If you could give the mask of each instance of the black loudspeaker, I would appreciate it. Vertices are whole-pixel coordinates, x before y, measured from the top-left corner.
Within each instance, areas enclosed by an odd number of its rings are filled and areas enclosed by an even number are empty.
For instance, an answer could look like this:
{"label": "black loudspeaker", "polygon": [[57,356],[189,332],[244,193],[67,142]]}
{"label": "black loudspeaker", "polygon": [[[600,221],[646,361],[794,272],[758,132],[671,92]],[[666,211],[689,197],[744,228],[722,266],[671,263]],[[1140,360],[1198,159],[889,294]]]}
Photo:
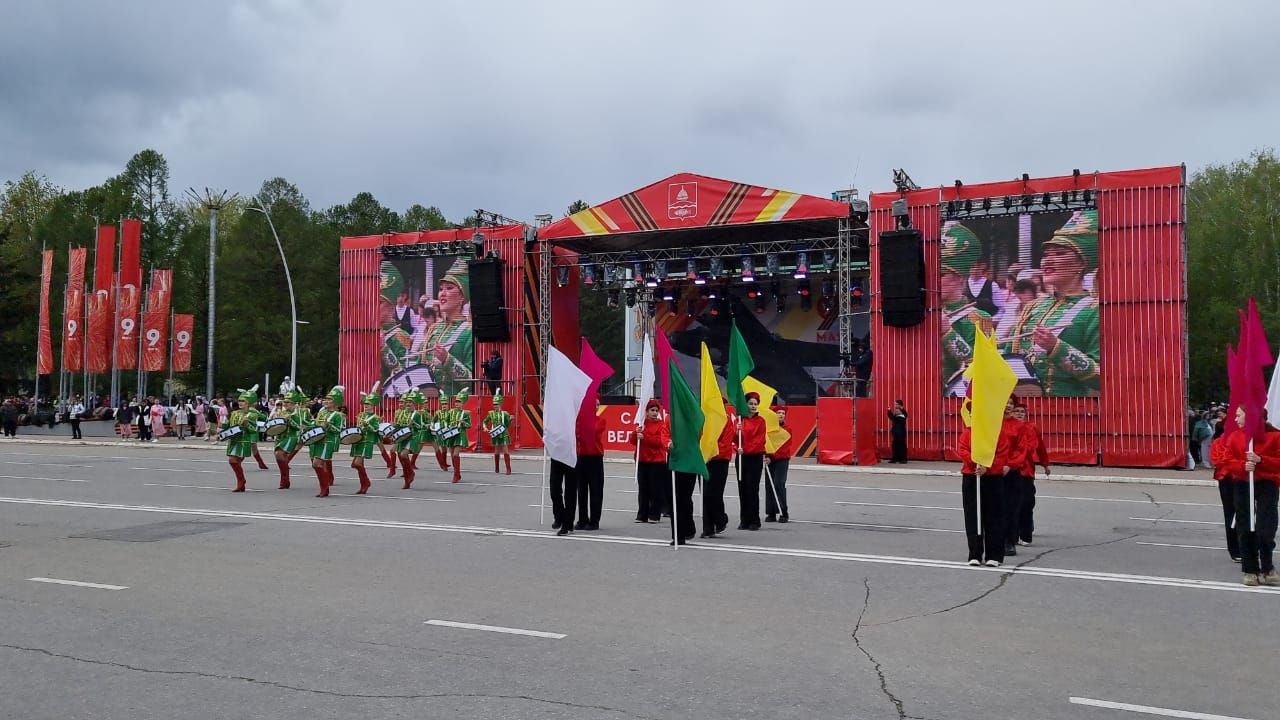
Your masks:
{"label": "black loudspeaker", "polygon": [[924,291],[925,283],[921,235],[916,229],[881,232],[879,236],[879,272],[881,307],[885,325],[896,327],[911,327],[923,322],[925,315]]}
{"label": "black loudspeaker", "polygon": [[509,328],[506,321],[503,285],[503,261],[499,258],[485,258],[468,262],[468,268],[473,336],[476,341],[505,342],[509,340]]}

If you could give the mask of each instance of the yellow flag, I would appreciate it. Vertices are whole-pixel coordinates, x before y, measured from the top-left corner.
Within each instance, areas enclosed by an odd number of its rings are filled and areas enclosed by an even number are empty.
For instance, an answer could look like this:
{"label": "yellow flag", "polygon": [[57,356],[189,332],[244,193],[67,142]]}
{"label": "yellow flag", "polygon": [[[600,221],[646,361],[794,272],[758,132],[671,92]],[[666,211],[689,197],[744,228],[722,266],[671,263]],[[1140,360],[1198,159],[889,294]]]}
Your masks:
{"label": "yellow flag", "polygon": [[727,421],[727,416],[724,406],[724,402],[709,354],[707,346],[704,341],[701,345],[700,385],[700,406],[704,416],[704,422],[699,444],[704,460],[710,460],[719,454],[718,444],[719,438]]}
{"label": "yellow flag", "polygon": [[742,380],[743,393],[756,392],[760,397],[760,403],[758,409],[760,417],[764,419],[766,428],[765,447],[767,453],[773,453],[791,437],[790,432],[781,426],[777,415],[771,408],[777,391],[753,377],[748,376]]}
{"label": "yellow flag", "polygon": [[974,462],[989,468],[993,462],[1004,417],[1004,410],[1017,381],[1016,376],[996,347],[994,333],[990,336],[977,329],[975,336],[973,359],[963,376],[970,381],[970,397],[966,402],[970,408],[961,414],[971,429],[971,454]]}

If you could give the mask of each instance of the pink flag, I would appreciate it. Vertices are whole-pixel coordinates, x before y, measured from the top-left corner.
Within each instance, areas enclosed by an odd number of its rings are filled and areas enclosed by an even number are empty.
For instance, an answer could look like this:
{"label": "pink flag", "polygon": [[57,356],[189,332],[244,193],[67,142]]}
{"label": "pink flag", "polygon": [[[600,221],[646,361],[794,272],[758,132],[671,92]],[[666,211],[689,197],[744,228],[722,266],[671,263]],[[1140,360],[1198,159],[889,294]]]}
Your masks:
{"label": "pink flag", "polygon": [[655,339],[658,377],[661,394],[660,400],[665,411],[670,414],[670,361],[674,361],[674,352],[664,332],[659,328],[655,328]]}
{"label": "pink flag", "polygon": [[1262,439],[1265,423],[1263,412],[1267,402],[1267,386],[1264,369],[1274,362],[1255,301],[1251,296],[1246,312],[1241,314],[1240,336],[1237,346],[1237,372],[1232,380],[1232,399],[1245,409],[1245,424],[1243,429],[1249,439],[1255,441]]}
{"label": "pink flag", "polygon": [[614,374],[614,370],[596,354],[587,339],[583,336],[581,344],[579,367],[590,379],[590,384],[579,411],[577,419],[577,432],[579,437],[590,438],[595,438],[597,417],[596,412],[596,404],[600,386],[603,381]]}
{"label": "pink flag", "polygon": [[1227,344],[1227,371],[1229,386],[1229,399],[1226,417],[1224,419],[1224,436],[1229,435],[1238,429],[1236,422],[1236,411],[1239,404],[1239,394],[1241,386],[1239,357],[1232,345]]}

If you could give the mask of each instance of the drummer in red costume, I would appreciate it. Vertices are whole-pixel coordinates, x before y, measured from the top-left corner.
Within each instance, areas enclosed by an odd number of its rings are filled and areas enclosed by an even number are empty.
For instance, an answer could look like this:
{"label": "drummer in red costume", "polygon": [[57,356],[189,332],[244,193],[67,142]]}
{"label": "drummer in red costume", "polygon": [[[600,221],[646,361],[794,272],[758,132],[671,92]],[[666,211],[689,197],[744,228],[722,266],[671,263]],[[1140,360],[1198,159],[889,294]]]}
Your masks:
{"label": "drummer in red costume", "polygon": [[[962,500],[968,547],[968,564],[974,566],[985,564],[992,567],[999,567],[1004,561],[1005,536],[1003,531],[1002,500],[1003,478],[1009,469],[1009,459],[1016,449],[1018,427],[1011,422],[1012,406],[1012,400],[1006,406],[1006,419],[1001,429],[991,467],[979,465],[972,459],[972,429],[967,427],[962,431],[955,450],[962,460]],[[978,479],[981,475],[981,529],[978,524]]]}
{"label": "drummer in red costume", "polygon": [[[1277,527],[1277,500],[1280,481],[1280,432],[1267,423],[1263,439],[1251,448],[1244,432],[1233,432],[1227,440],[1228,472],[1234,481],[1234,496],[1236,511],[1236,522],[1243,573],[1243,584],[1250,587],[1259,585],[1280,586],[1280,578],[1275,569],[1273,557]],[[1254,473],[1254,520],[1250,521],[1249,472]],[[1240,428],[1245,427],[1246,410],[1237,406],[1236,421]]]}
{"label": "drummer in red costume", "polygon": [[725,404],[726,422],[718,438],[717,455],[706,462],[709,474],[703,485],[703,529],[700,538],[713,538],[727,529],[728,519],[723,500],[728,475],[729,465],[737,450],[737,424],[738,420],[734,407],[727,398]]}
{"label": "drummer in red costume", "polygon": [[745,395],[749,415],[740,420],[742,448],[741,446],[740,475],[738,486],[740,505],[740,523],[737,529],[754,531],[759,530],[761,526],[759,507],[760,483],[764,465],[766,429],[765,420],[757,414],[760,401],[758,393],[750,392]]}
{"label": "drummer in red costume", "polygon": [[670,491],[671,476],[667,465],[670,442],[669,424],[661,415],[662,407],[658,400],[654,399],[647,402],[643,427],[635,433],[638,446],[638,509],[635,523],[660,522],[665,498]]}

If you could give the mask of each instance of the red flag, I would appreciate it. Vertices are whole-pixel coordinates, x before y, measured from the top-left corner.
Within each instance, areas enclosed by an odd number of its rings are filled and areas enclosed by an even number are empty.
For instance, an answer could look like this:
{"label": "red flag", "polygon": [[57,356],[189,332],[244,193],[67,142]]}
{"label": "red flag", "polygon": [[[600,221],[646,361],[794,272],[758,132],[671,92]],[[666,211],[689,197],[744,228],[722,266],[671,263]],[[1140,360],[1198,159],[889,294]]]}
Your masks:
{"label": "red flag", "polygon": [[167,269],[157,269],[152,271],[151,281],[147,294],[147,305],[143,326],[142,359],[142,370],[149,372],[163,371],[166,367],[166,354],[170,317],[170,303],[172,279],[172,271]]}
{"label": "red flag", "polygon": [[597,417],[596,412],[596,402],[600,386],[604,380],[614,374],[614,370],[596,354],[587,339],[584,336],[581,340],[581,347],[579,367],[591,380],[577,417],[576,428],[579,437],[595,438]]}
{"label": "red flag", "polygon": [[[659,385],[661,392],[660,400],[664,409],[670,414],[670,363],[675,361],[674,352],[665,334],[661,329],[655,328],[655,351],[657,363]],[[642,414],[645,409],[641,408]]]}
{"label": "red flag", "polygon": [[95,282],[94,287],[95,291],[110,290],[113,278],[115,258],[114,254],[116,237],[115,232],[115,227],[110,225],[98,226],[95,254]]}
{"label": "red flag", "polygon": [[98,374],[108,373],[111,366],[111,335],[114,325],[114,308],[111,290],[114,271],[115,226],[98,226],[95,260],[94,290],[88,297],[86,363],[88,372]]}
{"label": "red flag", "polygon": [[194,318],[193,314],[174,314],[173,319],[173,346],[171,355],[172,369],[176,372],[185,372],[190,371],[194,336],[193,338]]}
{"label": "red flag", "polygon": [[53,250],[44,250],[42,262],[37,359],[37,374],[42,375],[52,374],[54,369],[50,317],[50,289],[53,260]]}
{"label": "red flag", "polygon": [[1238,370],[1232,386],[1232,397],[1245,411],[1245,423],[1242,429],[1251,441],[1261,440],[1265,431],[1265,421],[1263,413],[1267,400],[1267,386],[1264,369],[1274,362],[1255,301],[1251,296],[1246,313],[1241,313],[1240,337],[1237,346],[1237,362]]}
{"label": "red flag", "polygon": [[131,370],[138,368],[138,344],[142,290],[140,257],[141,221],[130,219],[123,221],[121,232],[120,267],[118,282],[118,302],[119,312],[116,318],[116,364],[121,369]]}
{"label": "red flag", "polygon": [[84,347],[84,325],[83,321],[84,301],[84,283],[87,252],[85,248],[74,248],[70,250],[68,282],[65,298],[63,347],[63,369],[70,372],[79,372],[83,371]]}

